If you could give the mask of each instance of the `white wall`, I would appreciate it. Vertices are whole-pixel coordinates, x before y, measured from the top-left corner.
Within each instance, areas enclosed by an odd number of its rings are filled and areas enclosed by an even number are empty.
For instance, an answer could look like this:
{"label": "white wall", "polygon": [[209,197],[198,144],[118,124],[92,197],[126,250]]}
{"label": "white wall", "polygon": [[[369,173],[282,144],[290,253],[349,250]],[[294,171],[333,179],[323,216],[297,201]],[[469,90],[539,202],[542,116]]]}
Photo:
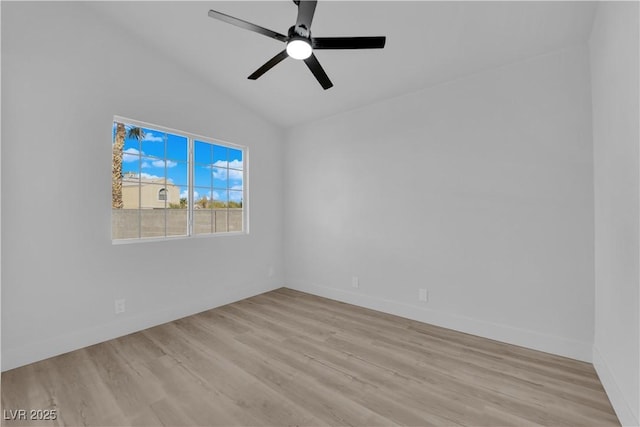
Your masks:
{"label": "white wall", "polygon": [[[285,261],[287,285],[297,289],[508,342],[589,361],[592,353],[594,296],[593,255],[593,184],[588,55],[586,47],[578,47],[474,75],[290,130],[285,149]],[[418,288],[428,288],[429,303],[418,302]],[[360,289],[352,288],[352,276],[360,276]]]}
{"label": "white wall", "polygon": [[[592,158],[588,57],[585,48],[576,48],[485,72],[294,129],[288,134],[284,162],[281,131],[115,27],[106,24],[79,3],[2,3],[2,357],[2,370],[8,369],[278,287],[283,283],[283,231],[286,239],[287,281],[291,287],[437,324],[589,361],[593,331],[595,251],[595,332],[594,363],[622,421],[637,425],[639,408],[638,291],[639,226],[638,101],[637,3],[600,5],[590,43],[594,146]],[[251,157],[251,235],[244,236],[111,246],[110,238],[110,130],[114,114],[249,145]],[[127,298],[128,313],[113,315],[113,299]],[[429,288],[429,303],[417,303],[418,288]],[[595,183],[595,250],[593,244],[593,179]],[[48,209],[50,222],[38,221],[40,209]],[[360,276],[360,289],[351,288],[351,276]],[[283,168],[287,211],[282,209]]]}
{"label": "white wall", "polygon": [[[2,331],[3,371],[11,368],[276,288],[283,284],[282,211],[282,131],[215,90],[128,35],[106,23],[80,3],[2,3]],[[250,235],[112,246],[110,232],[111,127],[114,114],[249,146],[250,154]],[[114,315],[114,298],[127,298],[127,313]],[[275,275],[268,275],[270,265],[274,267]]]}
{"label": "white wall", "polygon": [[639,224],[640,218],[639,111],[639,4],[635,2],[604,2],[599,4],[590,40],[593,116],[595,211],[595,320],[594,364],[620,420],[626,425],[640,425],[640,343],[639,295],[640,277]]}

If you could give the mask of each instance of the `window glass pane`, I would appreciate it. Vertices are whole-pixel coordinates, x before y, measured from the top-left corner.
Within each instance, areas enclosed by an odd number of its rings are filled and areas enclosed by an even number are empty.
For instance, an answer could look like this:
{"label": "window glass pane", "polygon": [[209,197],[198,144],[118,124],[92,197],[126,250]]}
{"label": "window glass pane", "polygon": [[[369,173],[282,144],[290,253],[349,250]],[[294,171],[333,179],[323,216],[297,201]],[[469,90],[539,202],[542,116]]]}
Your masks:
{"label": "window glass pane", "polygon": [[188,233],[188,212],[186,203],[183,208],[180,204],[170,204],[169,208],[166,212],[166,219],[167,235],[172,236],[186,236]]}
{"label": "window glass pane", "polygon": [[139,238],[139,209],[112,209],[112,239],[124,239]]}
{"label": "window glass pane", "polygon": [[215,216],[214,219],[214,224],[215,228],[214,232],[228,232],[227,217],[227,209],[214,209],[213,211]]}
{"label": "window glass pane", "polygon": [[233,187],[238,186],[242,189],[243,179],[243,171],[239,170],[231,169],[228,170],[229,180],[229,187]]}
{"label": "window glass pane", "polygon": [[144,134],[141,138],[142,144],[142,154],[149,157],[158,158],[162,159],[165,158],[165,134],[157,131],[153,131],[148,129],[143,129]]}
{"label": "window glass pane", "polygon": [[172,160],[177,160],[186,162],[188,155],[188,138],[183,136],[175,135],[171,134],[167,134],[167,153],[166,158]]}
{"label": "window glass pane", "polygon": [[166,235],[165,230],[165,217],[166,209],[140,209],[140,216],[141,236],[142,238],[149,237],[163,237]]}
{"label": "window glass pane", "polygon": [[[140,207],[143,209],[163,209],[168,206],[168,203],[179,203],[179,188],[174,185],[160,185],[153,183],[149,183],[142,179],[139,190],[140,192]],[[163,193],[167,197],[164,199],[160,199]]]}
{"label": "window glass pane", "polygon": [[228,170],[225,168],[212,167],[211,171],[213,179],[213,187],[219,188],[226,189],[228,184],[227,175],[228,177]]}
{"label": "window glass pane", "polygon": [[[140,185],[140,217],[141,237],[158,237],[165,236],[166,207],[168,207],[168,203],[179,201],[177,187],[173,186],[164,186],[148,182],[143,178]],[[162,194],[166,194],[166,201],[161,198]]]}
{"label": "window glass pane", "polygon": [[241,150],[233,149],[229,149],[229,166],[230,168],[239,169],[243,169],[243,159],[242,152]]}
{"label": "window glass pane", "polygon": [[198,141],[195,141],[194,148],[194,155],[195,159],[193,160],[197,163],[206,164],[211,164],[212,160],[212,154],[211,144],[206,143]]}
{"label": "window glass pane", "polygon": [[241,208],[242,206],[243,199],[243,195],[242,191],[238,191],[230,190],[229,193],[229,207],[237,208]]}
{"label": "window glass pane", "polygon": [[123,176],[121,183],[121,189],[120,198],[122,202],[122,209],[139,209],[140,184],[139,182],[140,178],[139,174],[132,172],[126,172]]}
{"label": "window glass pane", "polygon": [[243,218],[242,209],[230,208],[227,213],[228,217],[228,231],[243,231]]}
{"label": "window glass pane", "polygon": [[213,225],[213,218],[214,212],[210,209],[199,209],[193,211],[194,225],[194,234],[208,234],[214,232]]}
{"label": "window glass pane", "polygon": [[208,187],[194,187],[194,209],[211,209],[211,202],[210,198],[211,194],[211,189]]}
{"label": "window glass pane", "polygon": [[158,183],[163,183],[165,180],[165,169],[164,167],[165,161],[160,159],[156,159],[149,157],[141,157],[140,172],[141,179],[150,182],[154,181]]}
{"label": "window glass pane", "polygon": [[215,208],[225,208],[227,207],[228,197],[227,190],[213,190],[211,199],[212,197],[213,204]]}
{"label": "window glass pane", "polygon": [[[121,167],[123,172],[139,172],[140,164],[140,157],[141,153],[140,148],[140,141],[133,139],[125,139],[124,141],[122,161]],[[126,126],[125,128],[125,136],[126,134]]]}
{"label": "window glass pane", "polygon": [[228,158],[228,148],[222,146],[216,145],[212,145],[213,149],[213,165],[221,167],[226,167]]}
{"label": "window glass pane", "polygon": [[205,166],[196,164],[194,167],[194,185],[198,187],[211,187],[212,183],[212,174],[210,166]]}
{"label": "window glass pane", "polygon": [[140,153],[140,144],[137,140],[125,139],[124,143],[123,152],[123,162],[127,162],[136,161]]}
{"label": "window glass pane", "polygon": [[170,169],[176,166],[177,162],[172,160],[158,159],[147,157],[143,157],[142,162],[141,169],[152,169],[145,172],[160,175],[165,175],[165,169]]}
{"label": "window glass pane", "polygon": [[182,185],[186,186],[188,183],[188,168],[186,162],[176,161],[175,164],[168,164],[167,171],[167,182],[173,183],[177,185]]}
{"label": "window glass pane", "polygon": [[189,199],[188,190],[188,186],[186,185],[181,185],[183,186],[178,186],[180,192],[179,197],[180,197],[179,202],[182,208],[183,207],[188,207],[188,197]]}
{"label": "window glass pane", "polygon": [[129,176],[133,175],[138,176],[140,171],[140,157],[138,156],[123,154],[123,162],[121,166],[122,176],[129,175]]}

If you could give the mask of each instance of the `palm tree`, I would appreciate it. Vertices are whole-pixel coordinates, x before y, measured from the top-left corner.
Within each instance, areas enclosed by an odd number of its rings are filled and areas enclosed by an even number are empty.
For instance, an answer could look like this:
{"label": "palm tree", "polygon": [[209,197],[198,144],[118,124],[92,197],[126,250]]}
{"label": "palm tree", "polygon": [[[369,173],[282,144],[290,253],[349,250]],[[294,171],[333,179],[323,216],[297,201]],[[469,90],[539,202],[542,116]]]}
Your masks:
{"label": "palm tree", "polygon": [[133,138],[139,141],[143,139],[145,135],[143,129],[138,127],[127,126],[122,123],[116,122],[116,130],[115,141],[113,145],[112,172],[112,208],[117,209],[122,209],[123,205],[122,192],[122,175],[123,153],[125,138]]}

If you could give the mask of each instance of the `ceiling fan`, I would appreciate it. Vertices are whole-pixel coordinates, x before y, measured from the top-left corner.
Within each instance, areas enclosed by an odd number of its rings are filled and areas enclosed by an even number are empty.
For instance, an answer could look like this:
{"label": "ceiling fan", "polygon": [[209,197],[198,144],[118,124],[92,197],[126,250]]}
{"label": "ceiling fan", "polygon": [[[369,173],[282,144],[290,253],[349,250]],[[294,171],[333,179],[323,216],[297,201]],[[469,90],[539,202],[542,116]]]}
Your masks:
{"label": "ceiling fan", "polygon": [[347,49],[370,49],[383,48],[387,38],[383,36],[365,37],[312,37],[310,29],[316,7],[317,0],[292,0],[298,7],[296,24],[290,27],[286,36],[279,33],[214,10],[208,11],[208,16],[286,43],[286,49],[277,54],[248,77],[248,79],[256,80],[276,65],[288,57],[304,61],[324,90],[331,88],[333,84],[327,75],[314,54],[312,50]]}

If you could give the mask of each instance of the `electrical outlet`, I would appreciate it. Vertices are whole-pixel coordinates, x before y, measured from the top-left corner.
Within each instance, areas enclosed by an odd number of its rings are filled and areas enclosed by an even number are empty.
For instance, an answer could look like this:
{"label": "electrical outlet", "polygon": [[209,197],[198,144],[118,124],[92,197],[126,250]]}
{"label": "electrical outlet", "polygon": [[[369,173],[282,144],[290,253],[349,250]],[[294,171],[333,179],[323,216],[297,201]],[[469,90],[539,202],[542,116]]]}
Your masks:
{"label": "electrical outlet", "polygon": [[274,267],[273,266],[269,266],[268,269],[268,273],[267,271],[268,277],[273,277],[275,273]]}
{"label": "electrical outlet", "polygon": [[357,276],[353,276],[352,279],[352,287],[355,288],[359,288],[359,278]]}
{"label": "electrical outlet", "polygon": [[421,288],[420,290],[419,288],[419,293],[418,297],[419,301],[424,302],[428,302],[428,293],[427,289],[425,289]]}
{"label": "electrical outlet", "polygon": [[115,314],[120,314],[125,312],[126,310],[126,300],[124,299],[116,299],[115,302]]}

